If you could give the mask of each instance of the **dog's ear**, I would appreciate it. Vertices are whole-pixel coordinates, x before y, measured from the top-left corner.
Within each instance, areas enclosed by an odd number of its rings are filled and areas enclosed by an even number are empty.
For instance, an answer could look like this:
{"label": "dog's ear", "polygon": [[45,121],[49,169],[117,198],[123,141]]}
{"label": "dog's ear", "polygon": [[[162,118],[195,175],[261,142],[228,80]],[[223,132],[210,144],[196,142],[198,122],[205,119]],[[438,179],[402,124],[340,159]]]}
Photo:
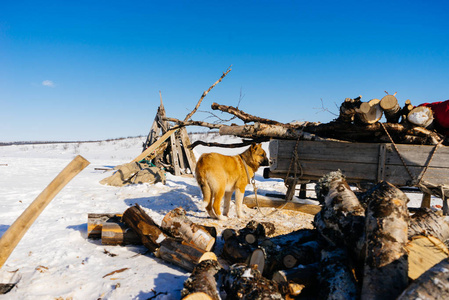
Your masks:
{"label": "dog's ear", "polygon": [[254,142],[253,141],[251,145],[251,149],[257,148],[255,147],[258,145]]}

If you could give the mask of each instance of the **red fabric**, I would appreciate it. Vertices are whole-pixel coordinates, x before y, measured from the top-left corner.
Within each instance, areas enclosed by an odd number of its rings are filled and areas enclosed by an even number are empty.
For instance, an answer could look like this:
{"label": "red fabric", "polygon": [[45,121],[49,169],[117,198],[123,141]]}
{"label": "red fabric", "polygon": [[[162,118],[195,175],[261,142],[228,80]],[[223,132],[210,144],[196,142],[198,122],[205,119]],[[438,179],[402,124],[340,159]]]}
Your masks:
{"label": "red fabric", "polygon": [[425,103],[418,105],[421,106],[425,106],[431,108],[434,116],[434,118],[439,125],[443,128],[445,132],[444,132],[447,136],[449,133],[449,100],[437,102],[429,103]]}

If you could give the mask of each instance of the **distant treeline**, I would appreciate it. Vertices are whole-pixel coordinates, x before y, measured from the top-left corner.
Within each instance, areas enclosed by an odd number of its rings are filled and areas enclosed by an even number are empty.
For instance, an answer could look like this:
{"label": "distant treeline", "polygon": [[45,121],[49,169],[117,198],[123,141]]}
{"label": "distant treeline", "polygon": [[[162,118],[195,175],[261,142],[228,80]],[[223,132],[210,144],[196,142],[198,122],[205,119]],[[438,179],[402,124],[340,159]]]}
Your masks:
{"label": "distant treeline", "polygon": [[118,138],[101,140],[83,141],[28,141],[8,142],[0,142],[0,146],[23,145],[27,145],[46,144],[51,144],[72,143],[91,143],[106,142],[122,140],[132,138],[141,138],[144,136],[142,135],[138,136],[136,136],[122,137]]}

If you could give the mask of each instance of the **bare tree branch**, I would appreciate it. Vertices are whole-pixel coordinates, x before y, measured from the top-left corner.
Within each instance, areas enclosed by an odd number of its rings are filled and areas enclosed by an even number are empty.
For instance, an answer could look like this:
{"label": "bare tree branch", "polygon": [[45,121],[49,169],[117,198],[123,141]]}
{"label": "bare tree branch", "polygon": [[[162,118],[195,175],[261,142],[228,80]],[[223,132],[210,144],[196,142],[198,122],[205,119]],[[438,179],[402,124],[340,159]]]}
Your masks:
{"label": "bare tree branch", "polygon": [[197,146],[200,145],[211,147],[233,148],[235,148],[244,147],[250,145],[254,142],[259,143],[269,141],[269,138],[260,138],[258,139],[244,141],[241,143],[230,144],[212,143],[208,143],[200,140],[196,141],[189,146],[190,150]]}
{"label": "bare tree branch", "polygon": [[216,103],[212,103],[211,108],[214,110],[218,110],[232,114],[236,116],[240,119],[245,123],[252,122],[258,122],[266,124],[280,125],[284,125],[285,124],[272,120],[266,119],[251,115],[242,111],[237,108],[231,106],[221,105]]}
{"label": "bare tree branch", "polygon": [[210,86],[208,90],[204,92],[203,93],[196,106],[193,111],[188,114],[185,118],[184,121],[188,121],[192,116],[198,109],[201,104],[201,103],[205,97],[218,83],[222,81],[222,80],[232,69],[231,70],[232,65],[226,70],[228,71],[224,72],[222,76],[211,86]]}
{"label": "bare tree branch", "polygon": [[199,126],[206,127],[212,129],[218,129],[224,125],[220,124],[214,124],[206,122],[200,121],[192,121],[194,120],[186,121],[182,121],[178,119],[174,118],[169,118],[167,117],[163,119],[166,121],[172,122],[178,125],[172,127],[171,129],[175,129],[187,126]]}

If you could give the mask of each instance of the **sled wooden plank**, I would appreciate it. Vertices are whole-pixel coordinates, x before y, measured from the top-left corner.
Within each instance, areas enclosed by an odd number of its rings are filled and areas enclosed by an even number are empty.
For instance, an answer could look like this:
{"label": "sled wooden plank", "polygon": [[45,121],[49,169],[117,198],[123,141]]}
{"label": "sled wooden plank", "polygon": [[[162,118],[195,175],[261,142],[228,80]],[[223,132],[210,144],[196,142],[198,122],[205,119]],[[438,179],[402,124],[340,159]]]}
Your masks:
{"label": "sled wooden plank", "polygon": [[160,138],[154,143],[150,146],[138,156],[133,160],[130,162],[137,162],[143,159],[153,152],[154,151],[164,142],[173,134],[179,129],[172,129],[168,131]]}
{"label": "sled wooden plank", "polygon": [[171,150],[171,154],[172,164],[174,168],[175,174],[177,176],[181,175],[181,171],[180,170],[178,153],[175,140],[176,140],[175,136],[174,134],[170,136]]}
{"label": "sled wooden plank", "polygon": [[252,208],[259,206],[262,207],[267,207],[280,208],[297,211],[305,213],[314,215],[318,213],[322,208],[318,205],[297,203],[295,202],[287,202],[278,198],[271,197],[260,195],[257,196],[257,202],[254,195],[250,195],[243,198],[243,202],[247,207]]}
{"label": "sled wooden plank", "polygon": [[[298,150],[299,158],[305,160],[314,160],[329,161],[327,160],[346,162],[351,162],[370,163],[377,164],[377,157],[379,152],[378,145],[379,144],[357,143],[324,141],[300,141],[298,144]],[[279,148],[276,150],[278,159],[285,159],[290,161],[292,156],[293,151],[296,144],[296,141],[281,140],[283,141],[278,141],[277,147],[275,142],[274,141],[270,142],[270,154],[271,152],[271,148],[275,147]]]}
{"label": "sled wooden plank", "polygon": [[191,145],[188,136],[187,131],[184,126],[180,131],[180,135],[182,143],[182,146],[184,149],[188,163],[190,169],[192,174],[194,173],[196,166],[196,159],[193,152],[189,147]]}
{"label": "sled wooden plank", "polygon": [[39,215],[64,186],[69,182],[86,167],[90,164],[86,159],[79,155],[69,163],[25,210],[3,235],[0,239],[0,268],[1,268],[24,235],[34,222]]}

